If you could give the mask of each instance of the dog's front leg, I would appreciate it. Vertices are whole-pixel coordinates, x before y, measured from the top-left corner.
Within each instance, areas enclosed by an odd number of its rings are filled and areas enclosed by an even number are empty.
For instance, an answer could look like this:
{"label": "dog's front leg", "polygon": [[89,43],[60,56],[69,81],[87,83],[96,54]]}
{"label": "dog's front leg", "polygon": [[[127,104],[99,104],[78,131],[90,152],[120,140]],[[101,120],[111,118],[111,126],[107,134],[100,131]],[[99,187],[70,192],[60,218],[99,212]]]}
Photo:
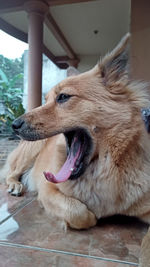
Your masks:
{"label": "dog's front leg", "polygon": [[87,209],[86,205],[82,203],[78,200],[74,198],[65,196],[62,192],[60,192],[56,185],[45,181],[40,185],[39,190],[38,198],[44,207],[47,213],[56,216],[66,223],[72,228],[79,229],[86,229],[91,227],[95,225],[97,221],[95,216],[92,212]]}
{"label": "dog's front leg", "polygon": [[6,182],[8,186],[8,192],[13,195],[18,196],[20,196],[23,190],[23,185],[19,179],[33,164],[36,158],[44,144],[44,143],[43,139],[42,141],[31,142],[25,141],[21,141],[17,148],[10,154],[3,169],[1,173],[1,176],[5,176]]}

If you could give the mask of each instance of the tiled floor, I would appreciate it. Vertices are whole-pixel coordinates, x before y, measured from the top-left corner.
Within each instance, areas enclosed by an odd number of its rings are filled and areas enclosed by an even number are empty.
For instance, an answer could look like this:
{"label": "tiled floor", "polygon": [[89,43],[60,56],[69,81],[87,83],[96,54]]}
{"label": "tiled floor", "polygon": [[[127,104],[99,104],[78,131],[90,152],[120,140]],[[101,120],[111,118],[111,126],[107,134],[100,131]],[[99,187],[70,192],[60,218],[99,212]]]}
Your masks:
{"label": "tiled floor", "polygon": [[147,229],[146,225],[132,218],[118,217],[109,218],[104,220],[100,220],[97,226],[89,230],[81,231],[77,231],[69,229],[65,232],[62,228],[60,223],[56,218],[48,217],[43,209],[40,207],[33,194],[27,194],[19,198],[10,196],[6,193],[6,186],[0,184],[0,267],[38,267],[36,266],[45,267],[49,266],[72,267],[78,266],[81,267],[122,267],[139,266],[137,265],[141,241]]}
{"label": "tiled floor", "polygon": [[114,267],[137,266],[140,244],[146,230],[147,226],[135,220],[117,217],[101,220],[97,226],[87,231],[77,231],[69,229],[65,232],[62,228],[60,222],[54,218],[48,218],[43,209],[41,208],[36,200],[34,195],[29,194],[19,198],[8,196],[5,186],[0,186],[0,266],[10,267],[29,266],[62,266],[66,267],[79,266],[93,266]]}

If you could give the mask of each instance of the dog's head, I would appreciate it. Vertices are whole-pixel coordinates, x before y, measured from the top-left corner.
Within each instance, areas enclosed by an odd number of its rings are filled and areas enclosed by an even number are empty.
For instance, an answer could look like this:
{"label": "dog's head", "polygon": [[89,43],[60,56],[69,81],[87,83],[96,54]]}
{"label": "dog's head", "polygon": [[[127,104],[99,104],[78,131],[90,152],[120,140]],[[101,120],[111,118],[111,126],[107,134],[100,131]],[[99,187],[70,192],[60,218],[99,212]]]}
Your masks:
{"label": "dog's head", "polygon": [[140,109],[147,105],[146,100],[147,97],[145,91],[140,92],[139,87],[129,81],[128,72],[128,49],[129,33],[121,41],[117,47],[109,54],[104,57],[92,70],[66,79],[53,88],[46,96],[46,103],[44,106],[37,108],[14,121],[13,127],[18,134],[24,139],[33,141],[35,140],[47,138],[60,133],[64,133],[67,143],[69,157],[72,159],[72,166],[76,166],[76,170],[72,175],[73,178],[81,175],[84,171],[89,162],[96,154],[97,148],[102,139],[106,139],[112,148],[112,154],[115,147],[117,147],[119,156],[119,147],[123,150],[127,144],[137,133],[137,129],[142,123]]}

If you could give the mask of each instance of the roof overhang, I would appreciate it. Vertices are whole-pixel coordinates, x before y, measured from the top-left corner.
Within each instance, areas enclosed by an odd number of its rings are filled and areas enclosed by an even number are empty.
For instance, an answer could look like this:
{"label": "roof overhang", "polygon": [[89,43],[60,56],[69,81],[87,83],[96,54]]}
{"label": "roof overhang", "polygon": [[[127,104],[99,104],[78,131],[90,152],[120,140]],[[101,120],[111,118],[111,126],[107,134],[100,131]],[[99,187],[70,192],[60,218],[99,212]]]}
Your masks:
{"label": "roof overhang", "polygon": [[[46,0],[42,2],[47,3],[48,8],[44,23],[43,51],[55,64],[61,68],[66,68],[70,63],[76,66],[81,58],[87,56],[102,56],[114,47],[119,40],[125,33],[129,31],[130,19],[130,0],[73,0]],[[28,16],[25,10],[25,4],[31,0],[0,0],[0,28],[15,37],[25,42],[28,42]]]}

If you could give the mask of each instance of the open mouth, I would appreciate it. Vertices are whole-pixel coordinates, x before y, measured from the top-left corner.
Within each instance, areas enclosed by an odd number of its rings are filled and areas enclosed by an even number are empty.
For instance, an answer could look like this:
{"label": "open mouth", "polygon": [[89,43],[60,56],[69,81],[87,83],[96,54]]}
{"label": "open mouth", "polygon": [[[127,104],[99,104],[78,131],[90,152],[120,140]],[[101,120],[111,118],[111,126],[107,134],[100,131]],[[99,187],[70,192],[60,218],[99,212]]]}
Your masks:
{"label": "open mouth", "polygon": [[49,172],[44,172],[44,174],[47,180],[54,183],[59,183],[67,181],[69,179],[75,179],[82,175],[86,169],[87,166],[89,162],[89,155],[91,154],[92,146],[92,140],[89,134],[83,129],[78,129],[74,130],[68,131],[64,133],[66,141],[67,147],[67,158],[64,164],[59,172],[55,175]]}

